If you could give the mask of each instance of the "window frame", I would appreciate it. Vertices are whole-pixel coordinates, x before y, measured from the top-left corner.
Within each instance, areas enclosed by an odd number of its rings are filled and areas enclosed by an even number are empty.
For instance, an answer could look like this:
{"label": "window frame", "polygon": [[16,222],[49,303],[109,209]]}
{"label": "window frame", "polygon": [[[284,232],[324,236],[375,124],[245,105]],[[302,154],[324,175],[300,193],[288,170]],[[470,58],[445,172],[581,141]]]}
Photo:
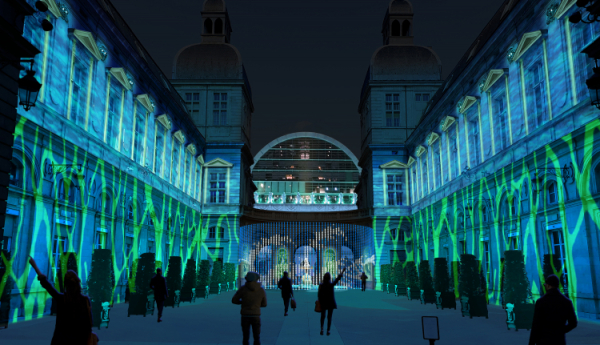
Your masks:
{"label": "window frame", "polygon": [[401,127],[400,120],[401,116],[400,107],[400,93],[393,93],[387,94],[386,92],[385,97],[385,119],[386,117],[385,127],[392,128],[396,128]]}
{"label": "window frame", "polygon": [[[149,122],[149,116],[150,112],[141,104],[139,100],[135,100],[134,103],[133,121],[132,140],[132,150],[131,159],[135,162],[142,166],[145,166],[147,143],[148,126]],[[139,162],[136,158],[136,152],[139,152],[140,150],[136,150],[136,143],[138,143],[138,117],[144,119],[144,129],[139,133],[143,133],[143,137],[139,143],[141,150],[140,155]],[[143,114],[140,116],[138,115]]]}
{"label": "window frame", "polygon": [[[229,96],[227,92],[213,92],[212,109],[213,118],[212,125],[215,126],[227,126],[227,117],[229,101]],[[220,104],[220,107],[216,108],[216,104]],[[225,110],[223,110],[223,105],[225,105]],[[225,100],[223,100],[223,95],[225,96]]]}
{"label": "window frame", "polygon": [[[390,172],[386,172],[385,177],[386,189],[386,193],[385,197],[387,202],[386,206],[404,206],[404,184],[405,176],[403,172],[397,171],[392,171]],[[394,194],[391,203],[390,200],[390,194]],[[391,176],[393,181],[389,182]],[[390,185],[394,187],[390,190]],[[398,184],[401,187],[398,190]]]}
{"label": "window frame", "polygon": [[[94,65],[94,59],[79,42],[74,38],[70,65],[69,90],[69,96],[67,112],[67,118],[79,126],[83,126],[87,132],[88,127],[89,107],[91,97],[91,93]],[[83,94],[84,100],[82,119],[78,117],[73,118],[73,111],[74,103],[73,94],[76,84],[80,90],[83,86],[85,89]],[[80,86],[76,81],[76,72],[81,65],[85,69],[81,75],[83,79]],[[81,111],[80,102],[78,100],[76,105]],[[82,94],[78,93],[77,97],[81,99]],[[87,70],[87,77],[85,74]]]}

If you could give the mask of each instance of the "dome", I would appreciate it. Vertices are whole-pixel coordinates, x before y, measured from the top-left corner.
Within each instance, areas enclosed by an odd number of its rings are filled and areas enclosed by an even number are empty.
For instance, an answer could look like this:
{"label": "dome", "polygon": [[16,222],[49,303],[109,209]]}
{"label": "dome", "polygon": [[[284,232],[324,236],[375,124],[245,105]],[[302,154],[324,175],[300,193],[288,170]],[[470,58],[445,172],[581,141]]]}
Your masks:
{"label": "dome", "polygon": [[378,49],[374,54],[371,61],[371,80],[441,80],[441,61],[435,52],[431,49],[426,47],[410,45],[386,45]]}
{"label": "dome", "polygon": [[184,48],[179,52],[175,58],[173,69],[173,79],[243,79],[243,69],[241,56],[239,52],[233,45],[227,44],[195,44]]}
{"label": "dome", "polygon": [[407,0],[393,0],[390,2],[389,9],[389,13],[392,14],[412,14],[413,12],[413,8],[411,3]]}
{"label": "dome", "polygon": [[222,0],[206,0],[204,1],[203,10],[205,12],[225,12],[226,10],[225,2]]}

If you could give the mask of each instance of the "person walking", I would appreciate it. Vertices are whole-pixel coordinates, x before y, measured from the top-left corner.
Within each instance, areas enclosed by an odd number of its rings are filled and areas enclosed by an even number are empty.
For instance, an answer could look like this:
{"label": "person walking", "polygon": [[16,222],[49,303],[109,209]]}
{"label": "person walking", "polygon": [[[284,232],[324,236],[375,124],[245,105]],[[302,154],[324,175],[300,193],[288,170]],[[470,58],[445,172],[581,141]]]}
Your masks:
{"label": "person walking", "polygon": [[248,272],[245,277],[246,282],[234,295],[232,299],[233,304],[241,305],[241,323],[243,335],[243,345],[248,345],[249,343],[250,327],[252,330],[254,341],[254,345],[260,345],[261,320],[260,316],[262,311],[259,309],[267,306],[266,293],[258,281],[260,276],[255,272]]}
{"label": "person walking", "polygon": [[555,275],[549,275],[544,283],[547,293],[536,301],[531,332],[530,334],[529,345],[566,345],[566,340],[565,334],[577,327],[578,321],[571,301],[559,291],[559,278]]}
{"label": "person walking", "polygon": [[286,270],[283,274],[283,277],[279,280],[277,285],[280,290],[281,288],[281,292],[284,304],[284,316],[288,316],[288,311],[290,300],[293,296],[293,290],[291,281],[288,277],[288,273]]}
{"label": "person walking", "polygon": [[362,284],[362,290],[363,292],[366,291],[366,284],[368,277],[363,270],[361,277],[360,275],[360,277]]}
{"label": "person walking", "polygon": [[342,271],[332,283],[331,280],[331,274],[328,272],[324,274],[323,281],[319,286],[318,291],[318,300],[320,305],[321,311],[321,317],[320,321],[321,327],[320,335],[323,335],[323,329],[326,312],[327,314],[327,335],[330,336],[330,330],[331,326],[333,309],[337,309],[337,305],[335,299],[334,293],[334,289],[335,285],[339,282],[345,272],[346,268],[345,267]]}
{"label": "person walking", "polygon": [[51,342],[52,345],[70,344],[75,345],[95,344],[99,341],[96,334],[92,332],[92,322],[91,305],[89,297],[81,294],[81,281],[76,273],[72,270],[68,270],[64,277],[64,293],[58,292],[48,281],[47,276],[41,273],[34,259],[30,255],[29,262],[35,271],[42,287],[52,296],[54,302],[57,306],[55,329]]}
{"label": "person walking", "polygon": [[158,311],[158,318],[157,322],[162,322],[162,314],[164,305],[164,301],[168,298],[168,291],[167,287],[166,280],[162,275],[162,268],[157,268],[155,277],[154,275],[150,282],[150,287],[154,292],[154,299],[155,299]]}

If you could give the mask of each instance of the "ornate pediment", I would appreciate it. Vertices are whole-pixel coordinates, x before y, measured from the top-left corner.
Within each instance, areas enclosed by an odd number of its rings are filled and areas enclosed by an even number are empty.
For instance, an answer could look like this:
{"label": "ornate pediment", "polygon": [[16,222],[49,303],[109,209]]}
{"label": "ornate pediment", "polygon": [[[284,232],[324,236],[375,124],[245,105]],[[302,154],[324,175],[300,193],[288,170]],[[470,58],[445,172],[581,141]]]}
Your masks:
{"label": "ornate pediment", "polygon": [[380,165],[380,169],[404,169],[408,168],[408,165],[397,160],[393,160],[389,162],[382,165]]}
{"label": "ornate pediment", "polygon": [[197,161],[202,165],[204,165],[204,159],[203,155],[199,155],[197,158]]}
{"label": "ornate pediment", "polygon": [[436,132],[431,132],[429,135],[427,140],[428,146],[431,146],[436,140],[440,138],[439,134],[435,133]]}
{"label": "ornate pediment", "polygon": [[424,146],[420,145],[416,148],[416,152],[415,152],[417,157],[420,157],[422,154],[427,152],[427,150]]}
{"label": "ornate pediment", "polygon": [[557,20],[558,19],[568,11],[577,1],[578,0],[562,0],[558,7],[554,16]]}
{"label": "ornate pediment", "polygon": [[196,153],[196,146],[193,144],[189,144],[186,149],[193,155],[197,154]]}
{"label": "ornate pediment", "polygon": [[477,102],[477,97],[471,96],[465,96],[461,102],[459,102],[459,108],[458,106],[459,113],[463,114],[472,106]]}
{"label": "ornate pediment", "polygon": [[542,37],[542,31],[538,30],[533,32],[525,33],[522,37],[518,45],[512,58],[513,62],[519,60],[523,55],[538,39]]}
{"label": "ornate pediment", "polygon": [[488,72],[488,73],[486,77],[483,82],[481,89],[482,92],[486,92],[504,75],[505,71],[502,69],[493,69]]}
{"label": "ornate pediment", "polygon": [[62,16],[62,12],[61,12],[59,7],[55,1],[53,0],[41,0],[48,6],[48,10],[57,18],[61,18]]}
{"label": "ornate pediment", "polygon": [[446,116],[442,121],[442,131],[447,131],[450,126],[456,121],[456,118],[455,118],[451,116]]}
{"label": "ornate pediment", "polygon": [[233,164],[226,161],[220,158],[217,158],[205,164],[205,167],[213,168],[217,168],[222,167],[229,168],[233,167]]}
{"label": "ornate pediment", "polygon": [[120,82],[125,89],[130,90],[131,90],[132,86],[133,86],[132,83],[128,77],[126,72],[123,68],[117,67],[119,68],[110,68],[109,70],[112,75]]}
{"label": "ornate pediment", "polygon": [[99,60],[104,60],[101,52],[97,45],[92,33],[91,32],[75,29],[68,29],[73,35],[76,38],[81,42],[84,47],[88,49],[88,50],[95,58]]}
{"label": "ornate pediment", "polygon": [[417,161],[413,158],[415,157],[409,156],[408,163],[407,161],[407,166],[409,166],[409,167]]}
{"label": "ornate pediment", "polygon": [[182,130],[178,130],[173,134],[176,139],[182,144],[186,143],[185,142],[185,135],[184,135]]}
{"label": "ornate pediment", "polygon": [[158,115],[157,120],[168,130],[170,130],[172,126],[172,124],[167,114],[163,114],[159,116]]}
{"label": "ornate pediment", "polygon": [[144,108],[146,108],[147,111],[151,113],[154,111],[154,105],[148,94],[139,94],[141,95],[137,95],[136,98]]}

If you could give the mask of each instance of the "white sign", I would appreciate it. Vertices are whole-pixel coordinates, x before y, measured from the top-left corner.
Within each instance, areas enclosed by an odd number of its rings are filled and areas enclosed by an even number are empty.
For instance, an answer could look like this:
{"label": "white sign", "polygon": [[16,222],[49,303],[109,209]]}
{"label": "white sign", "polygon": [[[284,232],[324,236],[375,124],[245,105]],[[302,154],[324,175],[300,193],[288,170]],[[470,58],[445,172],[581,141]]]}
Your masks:
{"label": "white sign", "polygon": [[438,318],[434,316],[422,316],[422,318],[423,338],[427,340],[439,340],[439,333]]}
{"label": "white sign", "polygon": [[549,230],[562,229],[562,225],[560,224],[554,224],[552,225],[547,225],[547,226],[546,230],[548,231]]}
{"label": "white sign", "polygon": [[70,221],[63,219],[57,218],[56,221],[56,223],[69,226],[73,225],[74,224]]}
{"label": "white sign", "polygon": [[19,216],[19,211],[11,209],[6,209],[6,214],[9,215],[15,216]]}

